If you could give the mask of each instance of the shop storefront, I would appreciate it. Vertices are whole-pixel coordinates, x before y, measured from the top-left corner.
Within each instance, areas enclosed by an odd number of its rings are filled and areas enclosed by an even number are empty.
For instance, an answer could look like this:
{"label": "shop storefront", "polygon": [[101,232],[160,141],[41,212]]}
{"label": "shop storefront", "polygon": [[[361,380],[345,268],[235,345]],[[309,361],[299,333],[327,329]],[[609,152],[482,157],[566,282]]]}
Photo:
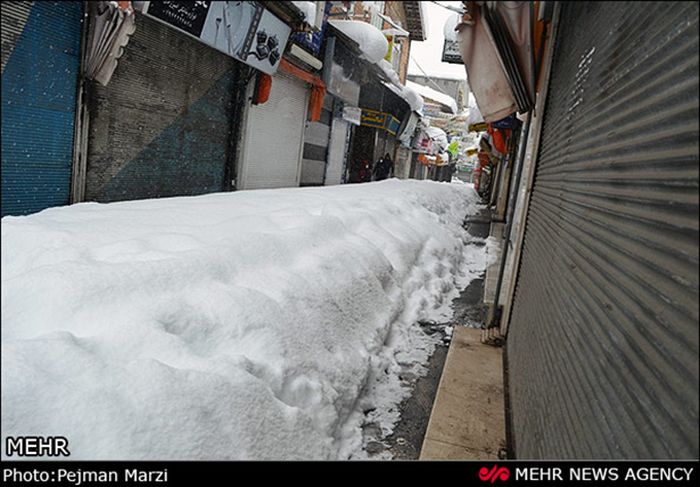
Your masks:
{"label": "shop storefront", "polygon": [[[276,76],[291,28],[259,4],[250,2],[133,2],[136,8],[135,29],[108,84],[90,82],[88,86],[89,123],[85,176],[85,199],[105,202],[132,199],[201,194],[237,188],[241,180],[238,173],[240,158],[246,148],[241,146],[248,102],[244,95],[256,73]],[[257,108],[250,108],[253,130],[244,132],[247,138],[264,133],[272,123]],[[279,85],[284,85],[303,100],[303,84],[288,80],[281,74]],[[305,106],[300,102],[280,108],[284,115],[305,116]],[[294,139],[291,147],[299,147],[299,135],[282,134],[281,140]],[[223,30],[217,28],[222,18],[236,19]],[[264,172],[253,164],[248,166],[249,174]],[[293,178],[298,182],[298,169]]]}
{"label": "shop storefront", "polygon": [[71,180],[74,152],[74,138],[80,61],[83,2],[68,1],[64,2],[8,2],[2,6],[2,215],[22,215],[39,211],[46,208],[70,203]]}

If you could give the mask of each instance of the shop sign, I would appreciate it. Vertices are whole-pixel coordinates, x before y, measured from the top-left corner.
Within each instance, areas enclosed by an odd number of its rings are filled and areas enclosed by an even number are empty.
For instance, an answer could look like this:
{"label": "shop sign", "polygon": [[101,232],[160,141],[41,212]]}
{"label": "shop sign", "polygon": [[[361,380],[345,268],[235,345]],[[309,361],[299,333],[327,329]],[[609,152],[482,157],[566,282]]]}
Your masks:
{"label": "shop sign", "polygon": [[342,116],[343,120],[347,121],[355,125],[361,125],[362,111],[359,107],[345,106],[343,107]]}
{"label": "shop sign", "polygon": [[382,112],[366,109],[362,109],[361,121],[361,125],[366,126],[377,128],[384,128],[386,122],[387,114]]}
{"label": "shop sign", "polygon": [[176,29],[195,37],[204,43],[230,56],[267,74],[273,75],[277,69],[292,29],[256,2],[190,1],[166,0],[144,2],[141,9],[143,13],[159,20]]}
{"label": "shop sign", "polygon": [[400,120],[388,113],[367,109],[362,109],[361,121],[360,125],[384,129],[392,135],[396,136],[401,125]]}
{"label": "shop sign", "polygon": [[390,114],[386,114],[386,121],[384,127],[386,131],[392,135],[396,136],[397,133],[400,127],[400,122],[397,118]]}
{"label": "shop sign", "polygon": [[456,40],[453,41],[445,39],[443,47],[442,56],[441,60],[446,63],[459,64],[464,64],[461,55],[459,44]]}

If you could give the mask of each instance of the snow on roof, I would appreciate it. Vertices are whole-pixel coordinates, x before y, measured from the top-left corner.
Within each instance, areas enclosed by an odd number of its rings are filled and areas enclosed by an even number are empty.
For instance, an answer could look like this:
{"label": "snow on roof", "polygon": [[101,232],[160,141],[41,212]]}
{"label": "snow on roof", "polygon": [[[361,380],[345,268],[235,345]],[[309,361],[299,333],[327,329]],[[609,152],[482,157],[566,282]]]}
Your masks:
{"label": "snow on roof", "polygon": [[382,69],[385,74],[391,81],[391,83],[382,83],[393,92],[405,100],[410,106],[412,111],[421,112],[424,104],[424,101],[420,94],[414,90],[401,84],[399,76],[393,68],[386,60],[383,59],[376,64]]}
{"label": "snow on roof", "polygon": [[424,129],[426,133],[432,140],[443,140],[447,141],[447,135],[445,131],[437,127],[429,126]]}
{"label": "snow on roof", "polygon": [[374,64],[379,63],[386,56],[389,46],[386,38],[379,29],[368,23],[360,21],[348,20],[334,20],[328,20],[331,25],[342,32],[353,40],[358,43],[360,49],[363,53],[364,58]]}
{"label": "snow on roof", "polygon": [[460,16],[455,12],[450,15],[445,22],[443,29],[443,34],[446,41],[457,42],[457,35],[455,29],[460,21]]}
{"label": "snow on roof", "polygon": [[429,87],[407,80],[406,86],[416,91],[423,97],[437,102],[449,108],[454,114],[458,113],[458,108],[456,102],[451,96],[441,93]]}
{"label": "snow on roof", "polygon": [[329,20],[330,24],[358,43],[365,59],[381,68],[391,83],[382,83],[407,102],[413,111],[421,112],[424,102],[423,98],[416,90],[403,85],[398,75],[390,63],[384,59],[388,50],[388,43],[383,33],[371,24],[359,21],[337,20]]}

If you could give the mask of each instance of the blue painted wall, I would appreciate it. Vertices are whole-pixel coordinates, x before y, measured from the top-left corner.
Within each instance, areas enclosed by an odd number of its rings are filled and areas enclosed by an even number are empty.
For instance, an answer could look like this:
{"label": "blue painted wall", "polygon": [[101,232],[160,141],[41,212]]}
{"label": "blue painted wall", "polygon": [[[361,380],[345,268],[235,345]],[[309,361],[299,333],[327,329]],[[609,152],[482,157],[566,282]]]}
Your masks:
{"label": "blue painted wall", "polygon": [[22,215],[36,212],[48,207],[69,204],[74,128],[80,50],[82,2],[35,2],[2,74],[2,215]]}

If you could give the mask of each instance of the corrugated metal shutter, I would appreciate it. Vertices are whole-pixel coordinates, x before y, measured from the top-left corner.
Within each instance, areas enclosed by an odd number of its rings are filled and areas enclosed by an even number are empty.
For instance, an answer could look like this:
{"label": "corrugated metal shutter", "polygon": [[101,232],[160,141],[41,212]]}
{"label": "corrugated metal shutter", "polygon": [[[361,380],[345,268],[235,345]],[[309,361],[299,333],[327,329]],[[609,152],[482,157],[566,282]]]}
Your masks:
{"label": "corrugated metal shutter", "polygon": [[230,137],[233,121],[232,97],[236,88],[239,63],[232,58],[151,18],[137,13],[135,30],[108,85],[93,84],[90,101],[90,122],[86,190],[86,199],[104,202],[158,197],[192,195],[221,191],[224,186],[224,170],[230,156]]}
{"label": "corrugated metal shutter", "polygon": [[316,122],[308,121],[306,122],[300,181],[301,186],[323,185],[326,168],[326,162],[328,155],[328,149],[330,134],[330,128],[332,119],[333,99],[331,96],[326,96],[324,100],[324,106],[321,112],[320,120]]}
{"label": "corrugated metal shutter", "polygon": [[3,2],[1,18],[2,42],[2,215],[18,215],[36,212],[45,208],[69,203],[78,74],[80,61],[82,2]]}
{"label": "corrugated metal shutter", "polygon": [[349,139],[349,123],[340,118],[333,118],[331,129],[331,136],[329,144],[328,157],[328,166],[325,183],[327,185],[332,185],[341,184],[345,167],[345,162]]}
{"label": "corrugated metal shutter", "polygon": [[309,90],[304,82],[278,71],[273,77],[270,97],[265,104],[251,106],[248,113],[241,177],[242,181],[241,189],[255,189],[299,186],[300,168]]}
{"label": "corrugated metal shutter", "polygon": [[698,4],[694,2],[575,2],[564,2],[553,64],[540,148],[507,344],[514,447],[517,458],[698,458]]}

